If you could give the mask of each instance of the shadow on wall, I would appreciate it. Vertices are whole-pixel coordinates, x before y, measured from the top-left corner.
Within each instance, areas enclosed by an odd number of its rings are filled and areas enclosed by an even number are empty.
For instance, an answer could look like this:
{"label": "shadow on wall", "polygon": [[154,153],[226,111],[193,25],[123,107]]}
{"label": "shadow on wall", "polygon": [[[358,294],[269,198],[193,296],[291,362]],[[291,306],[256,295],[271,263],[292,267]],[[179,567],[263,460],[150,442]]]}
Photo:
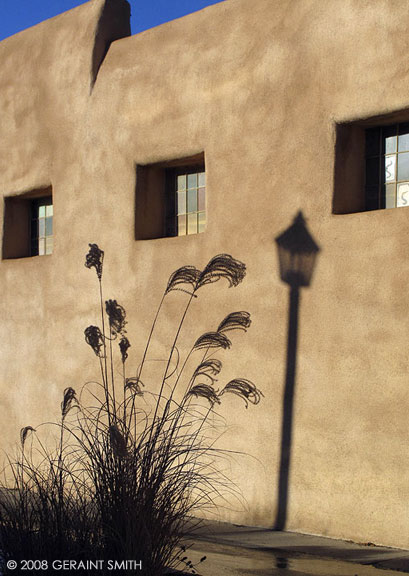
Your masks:
{"label": "shadow on wall", "polygon": [[290,287],[289,300],[288,331],[286,362],[286,374],[283,401],[283,411],[281,433],[281,450],[279,474],[277,514],[273,530],[284,530],[286,526],[289,494],[289,473],[290,473],[294,399],[296,375],[299,307],[301,287],[306,287],[310,285],[317,255],[320,249],[308,231],[302,212],[300,211],[295,218],[292,225],[276,238],[278,249],[281,280]]}
{"label": "shadow on wall", "polygon": [[92,57],[91,82],[91,92],[97,79],[99,70],[109,50],[111,43],[117,40],[131,35],[130,18],[131,11],[130,4],[125,0],[117,0],[114,2],[105,2],[98,21]]}

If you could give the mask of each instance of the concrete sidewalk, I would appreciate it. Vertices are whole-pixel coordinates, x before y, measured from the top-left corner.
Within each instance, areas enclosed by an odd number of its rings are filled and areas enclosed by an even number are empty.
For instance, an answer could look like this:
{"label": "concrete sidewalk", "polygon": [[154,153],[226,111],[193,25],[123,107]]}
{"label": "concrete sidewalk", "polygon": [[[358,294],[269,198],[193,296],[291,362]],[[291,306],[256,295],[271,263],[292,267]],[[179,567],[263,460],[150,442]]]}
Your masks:
{"label": "concrete sidewalk", "polygon": [[224,523],[204,521],[200,527],[196,528],[190,537],[199,544],[206,542],[218,545],[221,549],[225,546],[241,549],[259,550],[260,552],[268,552],[290,558],[304,556],[370,566],[387,570],[409,573],[409,550],[396,549],[378,546],[371,544],[359,544],[351,542],[289,532],[278,532],[263,528],[240,526]]}

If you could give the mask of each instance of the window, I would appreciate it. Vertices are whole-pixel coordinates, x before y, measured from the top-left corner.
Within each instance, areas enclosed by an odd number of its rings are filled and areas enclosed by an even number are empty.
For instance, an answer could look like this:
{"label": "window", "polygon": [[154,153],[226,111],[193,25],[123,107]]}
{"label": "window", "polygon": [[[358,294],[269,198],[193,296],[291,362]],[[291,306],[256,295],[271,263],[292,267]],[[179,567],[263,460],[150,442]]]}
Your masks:
{"label": "window", "polygon": [[365,182],[366,210],[409,206],[409,122],[387,126],[367,129],[365,133]]}
{"label": "window", "polygon": [[39,255],[47,255],[53,253],[53,214],[52,191],[51,186],[31,191],[27,194],[4,197],[4,215],[2,255],[3,259],[20,258]]}
{"label": "window", "polygon": [[176,214],[174,226],[176,235],[180,236],[200,233],[204,231],[206,226],[206,203],[205,172],[188,172],[184,169],[175,172],[175,196],[171,193],[175,202],[175,210]]}
{"label": "window", "polygon": [[402,111],[386,116],[336,125],[336,140],[334,180],[333,214],[351,213],[398,207],[409,206],[409,132],[408,111]]}
{"label": "window", "polygon": [[204,152],[191,157],[155,164],[136,167],[135,239],[149,239],[199,234],[205,230],[206,224],[206,189],[204,157]]}
{"label": "window", "polygon": [[51,254],[53,250],[53,206],[51,196],[34,200],[31,201],[31,246],[30,255],[42,255]]}

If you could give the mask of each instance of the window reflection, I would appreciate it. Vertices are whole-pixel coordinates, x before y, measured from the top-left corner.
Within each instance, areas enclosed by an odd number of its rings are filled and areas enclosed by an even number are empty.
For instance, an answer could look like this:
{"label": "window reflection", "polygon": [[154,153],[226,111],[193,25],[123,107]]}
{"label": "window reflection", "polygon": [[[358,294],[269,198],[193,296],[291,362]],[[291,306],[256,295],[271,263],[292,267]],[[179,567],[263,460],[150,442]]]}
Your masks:
{"label": "window reflection", "polygon": [[397,139],[396,135],[391,137],[387,137],[385,140],[385,150],[386,154],[395,153],[396,151],[397,143]]}
{"label": "window reflection", "polygon": [[397,200],[396,204],[398,207],[409,206],[409,182],[405,182],[407,183],[398,184],[397,193]]}
{"label": "window reflection", "polygon": [[406,153],[402,153],[398,155],[398,181],[407,180],[409,180],[409,154],[407,151]]}
{"label": "window reflection", "polygon": [[386,182],[393,181],[395,180],[396,168],[396,155],[392,155],[394,156],[386,156],[385,159],[385,180]]}

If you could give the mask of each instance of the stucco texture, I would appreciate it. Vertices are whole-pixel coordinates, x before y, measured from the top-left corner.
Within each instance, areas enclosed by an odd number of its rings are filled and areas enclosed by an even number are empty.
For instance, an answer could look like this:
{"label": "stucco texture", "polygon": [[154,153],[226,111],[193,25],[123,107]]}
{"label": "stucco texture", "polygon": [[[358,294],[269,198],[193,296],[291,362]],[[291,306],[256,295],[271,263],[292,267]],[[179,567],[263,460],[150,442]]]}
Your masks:
{"label": "stucco texture", "polygon": [[[137,368],[157,305],[171,271],[188,263],[202,268],[214,254],[229,253],[247,264],[247,278],[234,290],[221,282],[206,288],[194,304],[181,340],[182,353],[202,331],[215,329],[224,315],[233,310],[250,310],[253,322],[248,334],[234,334],[232,350],[222,354],[225,365],[220,384],[237,375],[253,380],[265,395],[261,403],[246,410],[239,398],[226,396],[221,409],[227,428],[218,445],[244,453],[231,458],[227,472],[245,496],[245,505],[234,502],[219,511],[219,519],[272,527],[276,515],[282,400],[285,373],[288,287],[280,281],[274,239],[301,209],[321,250],[311,287],[301,291],[298,356],[287,529],[409,548],[409,421],[407,281],[409,266],[405,248],[409,241],[408,210],[403,209],[332,215],[336,123],[366,118],[408,108],[409,78],[407,58],[409,17],[406,0],[227,0],[194,14],[111,44],[91,91],[92,53],[103,0],[95,0],[0,43],[0,191],[5,196],[52,184],[56,248],[51,256],[4,260],[0,264],[1,299],[0,348],[0,447],[7,448],[17,439],[19,428],[57,417],[62,390],[67,386],[79,387],[98,376],[98,365],[83,338],[83,328],[98,321],[98,288],[95,275],[83,266],[89,242],[97,242],[105,251],[104,296],[117,299],[128,311],[128,332],[131,343],[129,363]],[[135,166],[187,157],[205,151],[208,225],[204,233],[192,236],[135,241]],[[182,294],[174,294],[165,305],[151,357],[163,358],[180,309]]]}

